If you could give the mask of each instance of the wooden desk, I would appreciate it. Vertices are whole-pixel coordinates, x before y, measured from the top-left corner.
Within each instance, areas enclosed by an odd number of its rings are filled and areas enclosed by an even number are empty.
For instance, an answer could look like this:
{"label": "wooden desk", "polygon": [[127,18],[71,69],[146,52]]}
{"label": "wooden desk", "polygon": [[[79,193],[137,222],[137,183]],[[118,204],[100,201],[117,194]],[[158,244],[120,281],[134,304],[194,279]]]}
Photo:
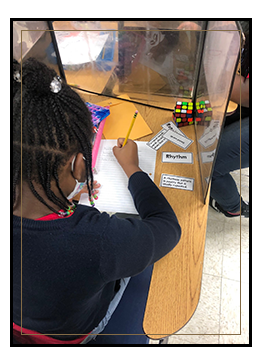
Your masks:
{"label": "wooden desk", "polygon": [[[172,334],[176,332],[186,324],[194,313],[198,303],[200,294],[207,220],[208,202],[204,206],[200,176],[194,126],[182,127],[183,132],[194,141],[185,152],[193,152],[194,164],[179,164],[161,163],[162,151],[175,151],[180,152],[184,150],[169,141],[157,151],[155,174],[155,182],[158,187],[162,173],[194,178],[194,191],[188,191],[159,187],[174,209],[182,229],[182,235],[179,244],[168,254],[154,265],[144,319],[143,326],[145,333],[152,339],[159,339]],[[147,106],[135,104],[136,107],[155,134],[161,130],[161,125],[172,119],[172,112],[168,111],[155,109]],[[96,103],[103,101],[107,97],[91,95],[78,91],[85,101]],[[154,135],[150,135],[139,139],[143,141],[149,141]]]}

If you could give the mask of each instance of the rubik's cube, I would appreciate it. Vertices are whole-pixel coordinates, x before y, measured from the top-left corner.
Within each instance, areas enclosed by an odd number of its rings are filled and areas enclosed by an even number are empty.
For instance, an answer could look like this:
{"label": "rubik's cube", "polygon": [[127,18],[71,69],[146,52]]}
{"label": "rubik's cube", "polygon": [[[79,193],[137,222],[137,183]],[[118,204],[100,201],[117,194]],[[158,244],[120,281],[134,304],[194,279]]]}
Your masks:
{"label": "rubik's cube", "polygon": [[173,118],[177,126],[179,127],[193,124],[194,123],[193,114],[193,103],[191,102],[184,102],[178,101],[176,104],[173,114]]}
{"label": "rubik's cube", "polygon": [[179,96],[184,97],[190,97],[190,96],[192,92],[192,87],[185,87],[181,85],[179,87]]}
{"label": "rubik's cube", "polygon": [[204,101],[196,102],[195,115],[195,121],[199,123],[200,124],[206,125],[211,121],[212,117],[212,108],[208,100]]}

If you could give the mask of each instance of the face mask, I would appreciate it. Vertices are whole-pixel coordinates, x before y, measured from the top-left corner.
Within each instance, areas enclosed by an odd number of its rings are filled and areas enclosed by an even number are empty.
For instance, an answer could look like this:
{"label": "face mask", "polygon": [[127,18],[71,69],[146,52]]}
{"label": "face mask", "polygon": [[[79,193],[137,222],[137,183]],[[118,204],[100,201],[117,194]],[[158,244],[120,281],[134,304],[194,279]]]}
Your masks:
{"label": "face mask", "polygon": [[77,182],[79,181],[75,179],[76,183],[74,190],[67,196],[67,199],[71,199],[79,193],[86,184],[88,182],[84,181],[86,182]]}
{"label": "face mask", "polygon": [[[78,182],[77,178],[76,180],[75,178],[76,184],[74,189],[67,197],[67,199],[71,199],[79,193],[85,185],[86,185],[87,181],[83,182]],[[71,167],[72,173],[73,173],[75,158],[76,160],[76,156],[75,156],[72,162]]]}

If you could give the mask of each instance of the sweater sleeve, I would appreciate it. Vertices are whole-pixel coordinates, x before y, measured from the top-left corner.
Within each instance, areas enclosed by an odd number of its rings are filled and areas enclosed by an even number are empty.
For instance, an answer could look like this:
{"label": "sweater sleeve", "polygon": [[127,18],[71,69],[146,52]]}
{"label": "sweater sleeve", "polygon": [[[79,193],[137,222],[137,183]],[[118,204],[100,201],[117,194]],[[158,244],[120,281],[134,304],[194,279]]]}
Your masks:
{"label": "sweater sleeve", "polygon": [[176,216],[173,210],[161,192],[151,180],[145,172],[137,172],[130,177],[128,187],[133,199],[141,220],[133,218],[120,219],[115,216],[110,218],[103,234],[101,266],[100,272],[106,282],[129,276],[133,276],[141,272],[147,267],[160,259],[173,249],[179,241],[181,234],[181,230]]}

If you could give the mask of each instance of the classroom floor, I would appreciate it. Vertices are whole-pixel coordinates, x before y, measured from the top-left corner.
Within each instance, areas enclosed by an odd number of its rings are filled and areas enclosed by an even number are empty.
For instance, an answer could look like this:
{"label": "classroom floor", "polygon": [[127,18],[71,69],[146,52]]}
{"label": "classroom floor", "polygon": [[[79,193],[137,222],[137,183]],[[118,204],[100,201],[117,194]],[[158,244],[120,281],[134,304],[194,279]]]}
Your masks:
{"label": "classroom floor", "polygon": [[[168,338],[167,344],[249,344],[249,219],[245,218],[228,218],[209,207],[206,238],[203,273],[200,300],[196,310],[193,316],[187,324],[178,332]],[[244,200],[249,202],[249,168],[241,170],[241,194]],[[234,171],[232,174],[240,190],[240,171]],[[159,343],[159,341],[150,340],[150,344],[154,344]]]}

